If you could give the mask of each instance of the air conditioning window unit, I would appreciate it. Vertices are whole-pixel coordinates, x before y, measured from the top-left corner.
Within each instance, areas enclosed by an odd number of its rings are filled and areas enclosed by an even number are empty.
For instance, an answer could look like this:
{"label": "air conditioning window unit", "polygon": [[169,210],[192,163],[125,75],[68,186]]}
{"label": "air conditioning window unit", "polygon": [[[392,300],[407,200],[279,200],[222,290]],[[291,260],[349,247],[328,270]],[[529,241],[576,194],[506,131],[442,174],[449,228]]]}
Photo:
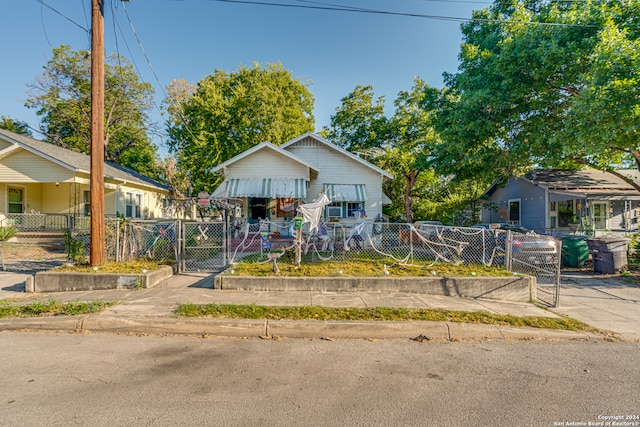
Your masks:
{"label": "air conditioning window unit", "polygon": [[327,209],[327,216],[331,218],[334,217],[341,217],[342,215],[342,207],[338,206],[329,206]]}

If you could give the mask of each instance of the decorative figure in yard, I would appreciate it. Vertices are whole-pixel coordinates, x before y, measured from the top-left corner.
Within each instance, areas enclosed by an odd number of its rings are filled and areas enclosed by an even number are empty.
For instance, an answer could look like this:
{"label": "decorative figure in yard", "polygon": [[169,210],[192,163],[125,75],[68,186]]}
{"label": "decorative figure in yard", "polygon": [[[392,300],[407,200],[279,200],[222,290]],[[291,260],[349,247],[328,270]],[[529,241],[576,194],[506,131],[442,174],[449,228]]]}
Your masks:
{"label": "decorative figure in yard", "polygon": [[277,260],[285,254],[287,249],[284,245],[280,247],[281,252],[268,253],[267,256],[271,261],[272,259],[273,266],[272,270],[274,275],[278,275],[280,271],[279,268],[277,264]]}
{"label": "decorative figure in yard", "polygon": [[259,219],[259,228],[261,240],[261,249],[266,250],[271,250],[272,246],[271,241],[271,237],[269,233],[269,222],[266,218],[265,220]]}
{"label": "decorative figure in yard", "polygon": [[351,233],[351,235],[347,241],[346,249],[348,250],[349,244],[352,239],[355,244],[355,250],[361,250],[362,248],[363,239],[362,234],[364,233],[366,224],[366,218],[367,216],[365,211],[361,210],[359,215],[359,219],[353,227]]}
{"label": "decorative figure in yard", "polygon": [[318,238],[322,243],[321,251],[326,251],[329,243],[331,239],[328,234],[328,230],[326,224],[322,220],[318,223],[317,232],[317,236]]}

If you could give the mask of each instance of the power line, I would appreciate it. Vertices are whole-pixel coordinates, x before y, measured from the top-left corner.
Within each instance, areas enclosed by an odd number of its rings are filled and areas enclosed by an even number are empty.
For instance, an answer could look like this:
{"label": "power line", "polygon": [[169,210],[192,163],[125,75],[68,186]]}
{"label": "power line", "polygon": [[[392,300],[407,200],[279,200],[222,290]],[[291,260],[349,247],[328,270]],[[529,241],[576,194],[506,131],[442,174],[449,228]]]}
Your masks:
{"label": "power line", "polygon": [[167,94],[159,79],[155,70],[149,59],[135,28],[128,13],[127,9],[124,2],[122,2],[122,6],[133,33],[147,63],[153,74],[158,84],[161,88],[167,97]]}
{"label": "power line", "polygon": [[[147,62],[158,85],[161,89],[165,97],[168,98],[168,94],[165,89],[160,80],[144,49],[144,48],[126,8],[124,1],[123,0],[122,6],[128,21],[135,37],[142,52],[144,57]],[[178,118],[184,127],[184,128],[191,136],[195,140],[197,139],[195,135],[193,135],[182,114],[178,112],[179,117]],[[154,105],[159,111],[162,115],[162,109],[156,105],[154,101]]]}
{"label": "power line", "polygon": [[90,34],[90,30],[84,27],[83,26],[72,19],[65,15],[46,3],[42,0],[34,0],[38,3],[54,12],[78,27],[84,31],[88,34]]}
{"label": "power line", "polygon": [[584,28],[593,26],[579,24],[557,23],[529,21],[516,21],[500,19],[480,18],[465,18],[449,16],[424,14],[417,13],[388,11],[373,9],[357,8],[346,6],[334,5],[318,2],[312,2],[315,4],[307,4],[303,5],[299,4],[264,2],[249,0],[208,0],[215,2],[265,6],[290,8],[334,11],[358,13],[363,13],[394,16],[400,16],[417,18],[459,22],[476,22],[517,24],[543,26],[570,27],[580,27]]}

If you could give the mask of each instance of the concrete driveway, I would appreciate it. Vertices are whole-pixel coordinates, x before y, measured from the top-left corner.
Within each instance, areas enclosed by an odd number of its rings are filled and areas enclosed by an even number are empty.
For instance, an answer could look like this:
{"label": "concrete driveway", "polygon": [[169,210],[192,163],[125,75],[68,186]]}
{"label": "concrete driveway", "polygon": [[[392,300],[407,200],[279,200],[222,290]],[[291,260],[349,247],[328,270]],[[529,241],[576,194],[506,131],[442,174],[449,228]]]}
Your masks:
{"label": "concrete driveway", "polygon": [[558,308],[553,309],[554,312],[568,316],[598,328],[613,331],[621,335],[626,339],[640,340],[640,286],[631,283],[625,282],[624,277],[611,275],[594,274],[589,272],[571,272],[563,274]]}

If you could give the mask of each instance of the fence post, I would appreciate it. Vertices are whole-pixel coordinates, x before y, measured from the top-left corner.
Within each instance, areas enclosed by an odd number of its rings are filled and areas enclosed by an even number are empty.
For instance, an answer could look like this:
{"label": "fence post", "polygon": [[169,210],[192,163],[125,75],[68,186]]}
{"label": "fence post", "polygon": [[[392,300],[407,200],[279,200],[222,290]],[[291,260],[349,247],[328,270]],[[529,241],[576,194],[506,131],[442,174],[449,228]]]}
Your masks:
{"label": "fence post", "polygon": [[562,246],[562,239],[557,240],[558,245],[557,250],[557,266],[556,283],[554,307],[555,308],[559,307],[559,300],[561,281],[561,268],[562,260],[561,262]]}
{"label": "fence post", "polygon": [[120,220],[118,217],[116,224],[115,237],[116,235],[115,242],[115,261],[118,262],[120,261],[120,253],[119,249],[120,245]]}
{"label": "fence post", "polygon": [[177,244],[179,248],[178,253],[177,260],[176,260],[178,272],[181,273],[185,271],[184,264],[183,266],[185,257],[184,254],[185,248],[185,244],[183,235],[184,230],[183,229],[184,225],[183,221],[179,219],[178,222]]}
{"label": "fence post", "polygon": [[512,232],[508,229],[505,241],[505,266],[508,271],[512,271]]}

